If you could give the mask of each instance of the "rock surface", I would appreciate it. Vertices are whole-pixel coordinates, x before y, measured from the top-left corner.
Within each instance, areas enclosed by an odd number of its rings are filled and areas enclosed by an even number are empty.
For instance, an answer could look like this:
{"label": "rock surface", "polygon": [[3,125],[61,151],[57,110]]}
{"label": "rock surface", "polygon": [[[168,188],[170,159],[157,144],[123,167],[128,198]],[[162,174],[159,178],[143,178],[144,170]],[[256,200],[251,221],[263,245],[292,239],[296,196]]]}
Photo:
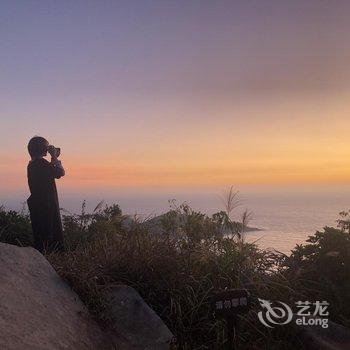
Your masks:
{"label": "rock surface", "polygon": [[155,312],[148,306],[135,289],[124,285],[118,285],[108,290],[105,295],[107,305],[105,316],[110,322],[111,326],[111,337],[117,349],[123,350],[130,348],[134,350],[169,350],[173,335]]}
{"label": "rock surface", "polygon": [[11,245],[0,243],[0,350],[50,350],[67,349],[71,350],[100,349],[108,349],[112,348],[107,342],[105,336],[97,325],[91,318],[85,307],[79,298],[71,289],[57,274],[45,258],[38,252],[32,248],[22,248]]}
{"label": "rock surface", "polygon": [[350,350],[350,330],[343,326],[335,323],[328,320],[328,328],[323,328],[319,326],[299,326],[298,329],[300,335],[304,340],[304,342],[308,349],[313,350]]}

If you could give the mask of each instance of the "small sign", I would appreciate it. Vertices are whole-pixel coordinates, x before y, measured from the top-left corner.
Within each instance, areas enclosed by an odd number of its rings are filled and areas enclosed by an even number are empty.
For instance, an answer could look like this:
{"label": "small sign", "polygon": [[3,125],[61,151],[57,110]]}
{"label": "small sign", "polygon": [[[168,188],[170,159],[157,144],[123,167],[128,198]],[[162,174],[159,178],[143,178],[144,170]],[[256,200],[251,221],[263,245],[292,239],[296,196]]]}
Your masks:
{"label": "small sign", "polygon": [[213,311],[215,314],[216,318],[228,318],[233,317],[236,315],[247,311],[249,307],[249,292],[245,289],[232,289],[234,290],[229,290],[218,293],[214,295],[211,299],[211,304]]}

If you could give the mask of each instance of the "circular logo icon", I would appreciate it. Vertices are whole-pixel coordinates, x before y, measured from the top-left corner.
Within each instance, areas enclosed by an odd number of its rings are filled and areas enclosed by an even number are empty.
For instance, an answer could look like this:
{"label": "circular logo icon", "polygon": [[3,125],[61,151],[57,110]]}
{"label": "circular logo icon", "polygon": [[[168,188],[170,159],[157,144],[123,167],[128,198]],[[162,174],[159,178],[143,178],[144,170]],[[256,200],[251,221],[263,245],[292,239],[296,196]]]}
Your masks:
{"label": "circular logo icon", "polygon": [[274,328],[275,325],[284,325],[289,323],[292,319],[293,313],[290,307],[286,304],[280,301],[274,302],[275,306],[272,306],[272,303],[270,301],[262,299],[258,299],[262,308],[265,310],[258,312],[258,317],[261,323],[270,328]]}

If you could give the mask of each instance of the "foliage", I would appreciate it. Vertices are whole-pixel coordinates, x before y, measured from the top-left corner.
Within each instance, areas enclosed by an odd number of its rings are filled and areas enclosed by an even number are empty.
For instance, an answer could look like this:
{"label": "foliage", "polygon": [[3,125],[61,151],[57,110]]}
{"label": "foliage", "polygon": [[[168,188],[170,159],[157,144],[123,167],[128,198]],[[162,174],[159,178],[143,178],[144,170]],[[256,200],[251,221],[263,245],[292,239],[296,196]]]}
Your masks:
{"label": "foliage", "polygon": [[[185,203],[177,207],[173,204],[171,210],[160,218],[160,223],[164,229],[163,234],[155,234],[142,222],[135,221],[128,229],[121,225],[115,232],[110,228],[104,233],[100,231],[93,234],[94,238],[61,255],[54,254],[48,257],[56,269],[74,288],[98,318],[104,306],[101,290],[119,283],[127,284],[138,290],[147,303],[159,314],[176,336],[179,349],[212,349],[224,342],[224,324],[214,319],[211,312],[209,300],[213,293],[226,289],[237,288],[249,288],[254,296],[280,299],[289,295],[291,287],[288,281],[284,281],[283,287],[279,286],[280,275],[277,267],[282,257],[277,254],[260,250],[253,244],[245,243],[238,234],[243,226],[230,220],[226,212],[219,212],[210,217],[195,211]],[[271,336],[257,320],[256,313],[252,312],[242,318],[242,331],[238,340],[242,349],[246,348],[251,349],[250,344],[255,343],[258,349],[265,349],[265,343],[269,340],[269,349],[280,348],[284,335],[275,334],[276,340],[275,345],[271,344]],[[89,221],[86,227],[80,223],[82,216],[75,216],[76,225],[85,228],[80,232],[94,232],[96,226],[92,226],[96,220]],[[233,226],[236,234],[232,234]]]}
{"label": "foliage", "polygon": [[[330,318],[344,325],[350,326],[350,236],[348,228],[348,213],[343,212],[338,222],[339,229],[326,227],[323,231],[309,237],[306,244],[296,246],[289,257],[275,252],[265,251],[244,241],[244,233],[249,215],[246,211],[240,223],[233,221],[230,214],[235,205],[233,191],[228,199],[227,209],[211,216],[195,211],[185,203],[178,206],[173,201],[169,212],[157,219],[147,221],[162,226],[161,234],[154,234],[154,227],[141,220],[128,218],[123,215],[118,205],[107,206],[104,202],[99,203],[92,213],[87,213],[85,201],[79,215],[64,212],[63,221],[67,252],[50,254],[48,258],[60,275],[70,283],[97,318],[101,317],[104,304],[101,291],[120,282],[136,288],[149,305],[158,313],[176,336],[178,349],[209,349],[220,348],[225,339],[224,324],[212,317],[209,301],[214,292],[232,288],[249,288],[253,307],[249,313],[241,316],[240,332],[237,337],[238,349],[303,349],[289,327],[270,330],[260,324],[257,318],[258,305],[257,298],[285,301],[290,305],[299,300],[326,300],[330,302]],[[32,241],[29,217],[25,212],[18,213],[0,208],[0,241],[20,245],[31,245]]]}
{"label": "foliage", "polygon": [[123,234],[102,237],[72,252],[68,252],[62,255],[51,255],[49,258],[60,275],[67,280],[97,315],[103,303],[100,298],[101,290],[115,284],[122,283],[134,287],[165,321],[177,337],[179,349],[212,349],[217,341],[217,328],[222,335],[222,325],[213,319],[209,305],[209,298],[214,292],[228,288],[237,288],[265,284],[266,271],[273,271],[274,262],[268,260],[264,252],[260,252],[254,245],[237,242],[231,238],[225,238],[212,244],[198,244],[192,247],[182,238],[168,239],[164,236],[153,235],[140,230],[131,233],[128,237]]}
{"label": "foliage", "polygon": [[325,227],[323,232],[317,232],[307,240],[308,244],[296,246],[290,257],[286,257],[284,265],[286,269],[285,274],[288,279],[293,280],[297,289],[301,290],[308,295],[310,300],[325,300],[330,302],[330,311],[333,319],[344,324],[350,325],[350,234],[346,231],[328,227]]}
{"label": "foliage", "polygon": [[21,246],[29,246],[33,244],[33,239],[31,226],[30,222],[29,215],[23,211],[19,213],[11,210],[7,211],[2,207],[0,205],[0,242],[18,245]]}
{"label": "foliage", "polygon": [[86,213],[86,202],[83,201],[80,214],[74,214],[64,211],[62,219],[65,242],[66,247],[70,250],[74,249],[78,246],[92,241],[102,235],[113,234],[120,231],[122,222],[124,218],[118,205],[114,204],[115,205],[108,206],[102,201],[96,206],[92,213]]}
{"label": "foliage", "polygon": [[168,235],[176,235],[185,237],[188,244],[193,247],[198,244],[212,242],[222,239],[226,235],[230,235],[233,237],[241,238],[247,226],[246,213],[243,213],[242,222],[233,221],[227,211],[220,211],[210,216],[194,210],[186,203],[177,206],[175,201],[171,201],[170,210],[161,217],[160,223],[164,229],[164,233]]}
{"label": "foliage", "polygon": [[343,211],[339,213],[340,217],[337,221],[339,227],[342,232],[347,231],[350,235],[350,211]]}

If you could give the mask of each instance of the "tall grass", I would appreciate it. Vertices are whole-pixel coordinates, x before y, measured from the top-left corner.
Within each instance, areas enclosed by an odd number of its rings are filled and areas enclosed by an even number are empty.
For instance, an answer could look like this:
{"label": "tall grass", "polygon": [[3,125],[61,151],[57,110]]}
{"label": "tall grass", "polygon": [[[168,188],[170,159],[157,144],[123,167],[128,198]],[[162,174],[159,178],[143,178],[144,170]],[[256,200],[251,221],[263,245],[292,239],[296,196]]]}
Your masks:
{"label": "tall grass", "polygon": [[[69,282],[97,317],[101,317],[104,304],[101,298],[103,290],[117,284],[126,284],[135,288],[160,316],[176,336],[178,349],[220,349],[225,341],[224,323],[213,318],[209,300],[213,294],[226,289],[237,288],[248,288],[252,294],[253,306],[257,296],[269,298],[288,299],[293,290],[288,281],[283,280],[278,267],[284,257],[279,254],[260,250],[253,244],[246,243],[240,238],[245,225],[232,221],[227,212],[220,212],[210,217],[192,210],[186,203],[172,208],[160,221],[164,230],[162,234],[155,234],[141,222],[135,222],[127,228],[113,226],[96,234],[94,239],[75,246],[74,250],[59,255],[55,254],[48,257],[59,274]],[[270,339],[269,349],[273,349],[271,342],[272,337],[257,321],[254,312],[242,316],[242,328],[236,339],[241,348],[253,348],[244,344],[255,344],[258,348],[265,349],[266,338]],[[99,220],[91,221],[91,226],[100,220],[106,224],[104,216],[100,215]],[[82,236],[90,230],[83,227]],[[276,340],[276,348],[280,347],[280,342]],[[121,215],[118,220],[114,218],[118,223],[122,221]]]}
{"label": "tall grass", "polygon": [[[349,213],[343,212],[339,221],[339,228],[327,228],[311,236],[305,245],[297,245],[289,257],[279,253],[260,249],[254,244],[245,242],[244,233],[249,217],[247,211],[238,223],[232,220],[232,211],[236,204],[235,199],[236,194],[231,190],[227,198],[227,209],[210,216],[195,211],[186,204],[178,205],[173,202],[169,211],[161,217],[144,222],[138,218],[134,220],[124,216],[117,205],[107,206],[101,201],[92,213],[87,213],[83,202],[81,214],[77,215],[65,212],[63,216],[64,231],[67,249],[64,253],[51,254],[47,256],[57,271],[79,295],[102,325],[108,327],[108,321],[103,318],[104,302],[103,291],[117,284],[126,284],[135,288],[152,308],[157,312],[177,338],[177,349],[221,349],[226,341],[225,323],[213,317],[209,301],[212,295],[222,290],[234,288],[247,288],[251,295],[251,307],[249,312],[240,316],[240,324],[236,339],[237,349],[303,349],[303,344],[291,327],[285,326],[270,330],[259,322],[257,317],[258,305],[257,298],[283,301],[291,305],[296,301],[326,300],[330,302],[330,318],[346,326],[350,326],[350,250]],[[24,213],[7,212],[0,208],[0,240],[17,245],[30,245],[31,234],[28,216]]]}

